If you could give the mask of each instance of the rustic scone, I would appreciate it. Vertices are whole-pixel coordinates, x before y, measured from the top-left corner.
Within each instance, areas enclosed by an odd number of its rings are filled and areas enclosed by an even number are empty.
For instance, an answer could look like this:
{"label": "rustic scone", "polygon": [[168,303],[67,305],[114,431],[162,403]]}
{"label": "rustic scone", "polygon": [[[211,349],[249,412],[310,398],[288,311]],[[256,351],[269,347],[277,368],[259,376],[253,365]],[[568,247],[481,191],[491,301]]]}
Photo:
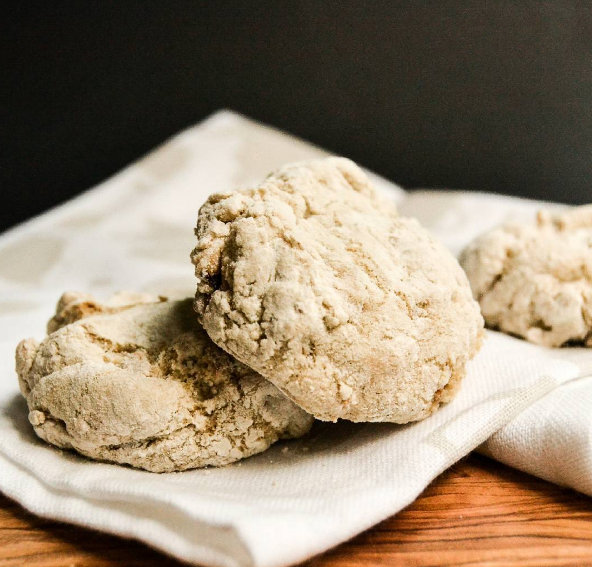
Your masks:
{"label": "rustic scone", "polygon": [[592,345],[592,204],[554,215],[544,212],[539,213],[535,223],[511,223],[497,228],[477,238],[463,251],[460,261],[468,276],[475,297],[479,302],[488,327],[523,337],[534,343],[552,347],[573,343]]}
{"label": "rustic scone", "polygon": [[352,162],[341,157],[290,165],[274,173],[256,188],[212,195],[200,210],[196,232],[199,241],[191,256],[198,281],[195,308],[206,331],[217,344],[275,384],[305,410],[321,420],[382,421],[401,423],[422,419],[451,398],[481,342],[483,321],[465,276],[456,259],[413,220],[398,217],[394,205],[379,198],[364,173]]}
{"label": "rustic scone", "polygon": [[[216,347],[197,323],[191,300],[171,301],[148,296],[122,295],[103,305],[91,297],[78,294],[65,294],[56,309],[63,322],[49,325],[55,329],[40,345],[33,339],[22,341],[17,348],[16,362],[21,390],[29,406],[29,419],[39,437],[61,448],[72,449],[91,458],[125,464],[155,472],[170,472],[199,467],[224,465],[263,451],[279,439],[301,436],[309,430],[313,419],[288,399],[272,384]],[[82,303],[92,303],[93,309],[74,308]],[[141,301],[136,306],[125,301]]]}

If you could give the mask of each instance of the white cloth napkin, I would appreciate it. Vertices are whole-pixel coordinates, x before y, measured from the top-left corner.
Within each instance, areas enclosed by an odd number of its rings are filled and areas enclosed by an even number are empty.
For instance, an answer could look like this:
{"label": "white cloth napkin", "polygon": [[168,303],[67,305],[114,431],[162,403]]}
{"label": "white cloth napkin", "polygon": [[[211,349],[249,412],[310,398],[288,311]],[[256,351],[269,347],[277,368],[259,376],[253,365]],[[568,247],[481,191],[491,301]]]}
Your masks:
{"label": "white cloth napkin", "polygon": [[[414,500],[433,478],[488,439],[483,449],[497,458],[550,479],[590,493],[590,417],[592,349],[546,349],[490,331],[482,351],[473,362],[458,398],[428,419],[405,427],[387,424],[318,423],[309,437],[276,445],[267,452],[229,467],[160,475],[92,461],[52,448],[36,438],[28,423],[26,405],[19,395],[12,356],[18,340],[32,335],[41,338],[58,296],[66,289],[86,290],[102,296],[121,289],[192,295],[195,285],[188,256],[194,242],[192,231],[199,206],[210,192],[252,183],[285,162],[325,155],[321,150],[229,112],[221,112],[175,138],[92,191],[0,237],[0,489],[34,513],[138,539],[182,559],[206,565],[271,567],[293,564],[336,545],[394,513]],[[477,232],[513,214],[532,214],[533,205],[524,201],[458,193],[406,195],[401,189],[377,178],[376,182],[398,202],[403,213],[414,213],[455,251]]]}

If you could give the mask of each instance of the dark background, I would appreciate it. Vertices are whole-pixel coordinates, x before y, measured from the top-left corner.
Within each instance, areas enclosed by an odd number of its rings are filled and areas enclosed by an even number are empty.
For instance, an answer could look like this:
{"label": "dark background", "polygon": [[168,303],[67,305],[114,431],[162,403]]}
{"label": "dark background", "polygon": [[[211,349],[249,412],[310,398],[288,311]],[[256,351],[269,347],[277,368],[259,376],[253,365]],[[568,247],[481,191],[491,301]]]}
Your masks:
{"label": "dark background", "polygon": [[276,1],[270,2],[87,1],[47,2],[4,2],[0,4],[0,228],[5,228],[62,201],[99,182],[179,130],[223,107],[232,108],[347,156],[407,187],[449,187],[485,190],[575,203],[591,201],[592,147],[592,3],[569,1],[382,2]]}

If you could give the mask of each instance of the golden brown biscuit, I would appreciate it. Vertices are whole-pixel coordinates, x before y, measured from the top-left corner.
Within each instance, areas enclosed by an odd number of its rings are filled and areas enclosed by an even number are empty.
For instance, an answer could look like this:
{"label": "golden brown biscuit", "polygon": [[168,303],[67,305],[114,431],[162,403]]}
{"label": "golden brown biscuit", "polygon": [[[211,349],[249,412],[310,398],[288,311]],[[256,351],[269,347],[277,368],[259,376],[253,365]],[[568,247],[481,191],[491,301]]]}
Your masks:
{"label": "golden brown biscuit", "polygon": [[[178,471],[197,467],[224,465],[263,451],[279,439],[296,437],[308,432],[313,420],[269,382],[215,346],[197,322],[191,300],[147,302],[148,298],[127,295],[127,301],[140,300],[140,304],[126,305],[123,297],[102,305],[91,297],[83,298],[94,305],[91,316],[84,309],[77,312],[83,317],[75,322],[72,308],[67,324],[53,332],[40,344],[32,339],[22,341],[17,348],[16,359],[20,385],[29,407],[29,419],[39,437],[61,448],[72,449],[91,458],[125,464],[155,472]],[[58,304],[58,315],[72,298],[71,294]],[[117,302],[117,312],[111,312]]]}
{"label": "golden brown biscuit", "polygon": [[509,223],[478,237],[462,252],[460,261],[468,276],[475,298],[479,301],[487,325],[492,328],[523,337],[534,343],[554,347],[575,343],[592,346],[592,205],[572,209],[555,216],[541,211],[534,223]]}
{"label": "golden brown biscuit", "polygon": [[481,342],[483,321],[465,276],[456,259],[414,220],[398,217],[394,205],[378,197],[365,174],[353,162],[339,157],[285,166],[254,188],[212,195],[200,210],[196,232],[198,242],[192,256],[198,281],[195,308],[204,327],[214,342],[271,381],[306,411],[323,420],[382,421],[404,423],[425,418],[442,403],[449,400]]}

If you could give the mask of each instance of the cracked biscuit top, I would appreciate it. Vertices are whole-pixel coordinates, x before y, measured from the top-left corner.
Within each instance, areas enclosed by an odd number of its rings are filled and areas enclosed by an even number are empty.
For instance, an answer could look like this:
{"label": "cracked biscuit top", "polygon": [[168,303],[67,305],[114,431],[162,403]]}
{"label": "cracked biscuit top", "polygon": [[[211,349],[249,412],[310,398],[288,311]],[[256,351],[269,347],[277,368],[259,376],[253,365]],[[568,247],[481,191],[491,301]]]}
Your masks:
{"label": "cracked biscuit top", "polygon": [[483,322],[465,276],[455,258],[414,220],[399,217],[393,204],[378,197],[365,174],[353,162],[340,157],[284,166],[255,188],[212,195],[200,210],[196,232],[198,243],[191,256],[198,282],[195,306],[200,321],[214,342],[274,383],[301,407],[321,420],[384,421],[402,423],[425,418],[443,402],[449,400],[465,371],[465,366],[480,346]]}
{"label": "cracked biscuit top", "polygon": [[479,302],[488,327],[523,337],[530,341],[544,346],[557,347],[570,343],[592,345],[592,204],[554,215],[541,211],[534,223],[508,223],[478,237],[461,254],[461,263],[469,278],[475,297]]}
{"label": "cracked biscuit top", "polygon": [[304,435],[312,425],[312,418],[283,395],[269,382],[215,346],[197,322],[190,300],[172,301],[140,294],[121,294],[102,304],[86,294],[68,293],[62,297],[49,327],[52,331],[41,344],[32,339],[22,341],[17,348],[16,361],[21,390],[29,406],[29,419],[39,437],[61,448],[72,449],[91,458],[125,464],[156,472],[169,472],[210,465],[223,465],[263,451],[279,439]]}

